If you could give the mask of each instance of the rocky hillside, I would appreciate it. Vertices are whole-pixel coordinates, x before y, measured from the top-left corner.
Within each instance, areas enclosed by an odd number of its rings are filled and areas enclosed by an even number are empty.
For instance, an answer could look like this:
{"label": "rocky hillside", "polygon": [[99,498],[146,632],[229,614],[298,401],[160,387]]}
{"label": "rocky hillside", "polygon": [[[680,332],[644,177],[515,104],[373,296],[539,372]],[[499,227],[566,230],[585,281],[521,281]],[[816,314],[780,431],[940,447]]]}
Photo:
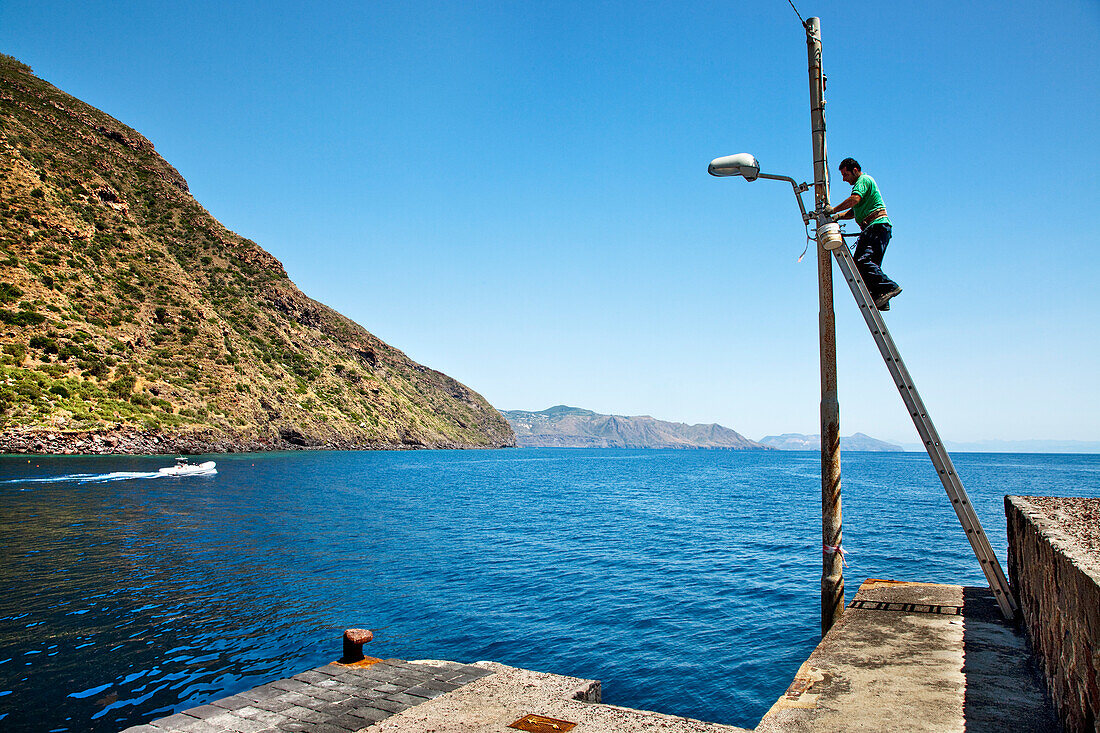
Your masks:
{"label": "rocky hillside", "polygon": [[[762,444],[782,450],[797,450],[820,451],[820,437],[817,433],[811,435],[791,433],[774,436],[765,436],[759,440]],[[841,436],[841,449],[856,451],[902,451],[903,447],[876,439],[858,432],[850,436]]]}
{"label": "rocky hillside", "polygon": [[767,447],[746,438],[735,431],[716,424],[689,425],[658,420],[648,416],[626,417],[600,414],[587,410],[564,406],[557,406],[539,412],[503,411],[515,432],[517,444],[522,447],[673,448],[767,449]]}
{"label": "rocky hillside", "polygon": [[298,291],[276,259],[255,243],[226,230],[189,193],[187,183],[141,134],[39,79],[15,59],[0,57],[0,452],[185,452],[323,447],[335,448],[506,446],[514,439],[506,420],[478,394],[445,375],[414,362],[345,317]]}

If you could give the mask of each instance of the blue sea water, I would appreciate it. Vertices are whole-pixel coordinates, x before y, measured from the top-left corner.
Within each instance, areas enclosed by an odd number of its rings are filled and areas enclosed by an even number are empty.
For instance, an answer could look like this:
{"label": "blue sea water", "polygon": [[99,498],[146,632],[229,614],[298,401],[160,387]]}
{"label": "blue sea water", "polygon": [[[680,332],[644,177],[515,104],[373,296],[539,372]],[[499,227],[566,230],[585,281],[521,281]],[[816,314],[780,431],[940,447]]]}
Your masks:
{"label": "blue sea water", "polygon": [[[819,640],[820,524],[819,459],[817,453],[523,449],[498,451],[318,452],[215,456],[217,476],[174,478],[154,476],[168,460],[145,457],[0,457],[0,726],[6,731],[114,731],[301,671],[339,657],[342,629],[363,626],[376,632],[367,652],[380,657],[492,660],[527,668],[602,680],[605,702],[753,728]],[[844,453],[844,516],[848,595],[867,577],[984,585],[984,579],[927,457],[921,453]],[[1004,494],[1100,496],[1100,455],[957,454],[954,462],[1003,564],[1005,555]]]}

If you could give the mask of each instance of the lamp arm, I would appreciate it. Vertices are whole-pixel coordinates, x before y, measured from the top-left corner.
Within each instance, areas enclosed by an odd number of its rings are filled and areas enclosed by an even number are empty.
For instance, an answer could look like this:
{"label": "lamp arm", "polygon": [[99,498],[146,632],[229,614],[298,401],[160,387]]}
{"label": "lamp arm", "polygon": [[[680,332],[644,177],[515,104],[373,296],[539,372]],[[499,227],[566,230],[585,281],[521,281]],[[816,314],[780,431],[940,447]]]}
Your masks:
{"label": "lamp arm", "polygon": [[771,174],[759,173],[757,177],[766,179],[786,181],[791,184],[805,224],[809,223],[812,217],[807,213],[801,196],[802,192],[808,191],[809,185],[806,183],[797,183],[792,177]]}

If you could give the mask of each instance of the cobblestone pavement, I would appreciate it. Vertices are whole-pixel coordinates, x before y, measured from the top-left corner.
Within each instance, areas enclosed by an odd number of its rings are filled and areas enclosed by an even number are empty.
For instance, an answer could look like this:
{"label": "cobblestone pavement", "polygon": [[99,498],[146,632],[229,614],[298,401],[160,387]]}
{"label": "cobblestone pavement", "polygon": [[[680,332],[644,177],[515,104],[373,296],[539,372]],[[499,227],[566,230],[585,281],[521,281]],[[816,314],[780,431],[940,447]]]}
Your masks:
{"label": "cobblestone pavement", "polygon": [[124,733],[269,733],[281,732],[346,733],[357,731],[383,719],[493,673],[487,669],[450,662],[414,663],[390,659],[352,665],[330,664],[162,718],[147,724],[128,728]]}

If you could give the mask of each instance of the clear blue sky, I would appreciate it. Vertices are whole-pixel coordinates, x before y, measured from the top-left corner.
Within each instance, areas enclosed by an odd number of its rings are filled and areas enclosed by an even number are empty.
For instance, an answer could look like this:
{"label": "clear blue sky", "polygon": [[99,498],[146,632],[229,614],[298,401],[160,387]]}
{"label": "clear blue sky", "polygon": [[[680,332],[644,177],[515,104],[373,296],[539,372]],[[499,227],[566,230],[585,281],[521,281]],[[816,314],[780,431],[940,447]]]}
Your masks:
{"label": "clear blue sky", "polygon": [[[755,152],[766,171],[812,177],[804,32],[786,0],[679,3],[503,2],[95,2],[5,0],[0,6],[0,50],[30,64],[38,75],[142,132],[188,180],[195,197],[225,224],[275,254],[304,292],[340,310],[415,359],[464,381],[502,409],[542,409],[559,402],[611,413],[725,424],[753,438],[780,432],[817,432],[818,391],[816,273],[812,252],[799,264],[804,231],[787,184],[711,178],[705,166],[715,155]],[[895,226],[884,269],[906,289],[887,316],[892,332],[945,439],[957,440],[1042,438],[1100,440],[1100,236],[1092,219],[1100,199],[1100,3],[1088,0],[986,4],[949,2],[802,2],[800,12],[822,17],[834,202],[848,194],[834,167],[851,154],[879,181]],[[916,434],[846,288],[836,283],[842,430],[911,443]]]}

